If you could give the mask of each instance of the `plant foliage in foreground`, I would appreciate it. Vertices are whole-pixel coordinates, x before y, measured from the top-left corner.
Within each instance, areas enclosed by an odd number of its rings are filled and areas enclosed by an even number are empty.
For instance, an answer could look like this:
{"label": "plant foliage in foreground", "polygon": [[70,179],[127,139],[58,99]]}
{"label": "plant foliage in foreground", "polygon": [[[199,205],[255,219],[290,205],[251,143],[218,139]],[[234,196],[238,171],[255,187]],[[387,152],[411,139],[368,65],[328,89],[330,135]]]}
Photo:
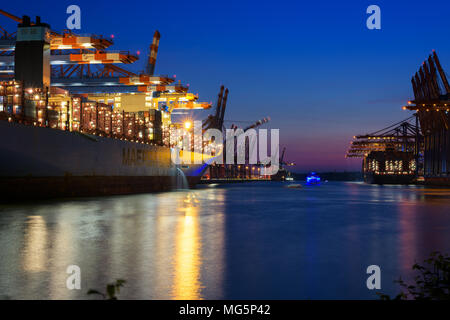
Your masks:
{"label": "plant foliage in foreground", "polygon": [[[415,284],[406,284],[401,278],[395,282],[400,284],[400,286],[405,290],[398,294],[394,299],[399,300],[411,299],[416,300],[450,300],[450,256],[441,254],[440,252],[433,252],[428,259],[424,260],[424,265],[414,264],[412,269],[417,271],[418,275],[414,279]],[[390,295],[381,294],[379,293],[381,300],[391,300]]]}
{"label": "plant foliage in foreground", "polygon": [[118,279],[113,283],[107,284],[105,293],[103,293],[93,289],[91,289],[86,293],[89,295],[93,294],[103,296],[101,297],[105,300],[118,300],[117,296],[120,292],[120,288],[126,283],[126,280]]}

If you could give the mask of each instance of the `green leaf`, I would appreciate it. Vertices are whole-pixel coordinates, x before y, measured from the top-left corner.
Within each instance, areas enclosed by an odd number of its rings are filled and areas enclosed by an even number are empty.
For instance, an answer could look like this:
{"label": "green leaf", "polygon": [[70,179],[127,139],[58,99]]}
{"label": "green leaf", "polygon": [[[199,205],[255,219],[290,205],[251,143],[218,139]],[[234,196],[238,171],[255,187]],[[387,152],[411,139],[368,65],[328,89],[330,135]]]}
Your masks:
{"label": "green leaf", "polygon": [[106,288],[107,294],[109,299],[111,299],[115,298],[115,285],[113,284],[108,284]]}

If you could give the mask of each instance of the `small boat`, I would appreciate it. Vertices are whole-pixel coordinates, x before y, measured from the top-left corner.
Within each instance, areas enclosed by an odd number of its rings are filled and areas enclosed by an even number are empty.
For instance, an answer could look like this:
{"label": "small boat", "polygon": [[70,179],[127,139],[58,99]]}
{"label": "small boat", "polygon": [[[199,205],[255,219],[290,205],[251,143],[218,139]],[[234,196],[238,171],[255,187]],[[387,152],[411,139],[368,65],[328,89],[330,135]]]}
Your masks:
{"label": "small boat", "polygon": [[296,189],[301,188],[302,188],[301,184],[290,184],[285,187],[290,188],[298,188]]}
{"label": "small boat", "polygon": [[309,185],[319,185],[321,183],[321,179],[315,172],[311,172],[306,178],[306,183]]}

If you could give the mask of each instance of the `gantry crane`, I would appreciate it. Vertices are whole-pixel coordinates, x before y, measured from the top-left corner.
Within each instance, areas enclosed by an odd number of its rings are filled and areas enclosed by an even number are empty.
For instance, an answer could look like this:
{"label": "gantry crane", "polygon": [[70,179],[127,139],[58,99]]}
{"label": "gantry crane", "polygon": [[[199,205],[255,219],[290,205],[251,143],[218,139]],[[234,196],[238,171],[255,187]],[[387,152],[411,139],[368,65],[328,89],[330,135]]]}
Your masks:
{"label": "gantry crane", "polygon": [[349,147],[346,157],[349,158],[362,158],[368,155],[372,151],[390,151],[411,152],[415,152],[417,147],[417,140],[419,133],[419,129],[416,124],[412,124],[411,121],[416,120],[416,116],[412,116],[402,121],[395,123],[385,128],[369,134],[355,136]]}
{"label": "gantry crane", "polygon": [[[151,102],[145,103],[147,107],[157,108],[162,104],[165,111],[170,113],[174,109],[207,109],[211,107],[211,103],[203,102],[198,102],[198,96],[188,92],[188,86],[183,85],[173,77],[154,75],[156,60],[160,38],[160,31],[155,31],[147,60],[146,73],[138,74],[117,66],[117,64],[133,64],[139,57],[126,51],[106,51],[113,43],[112,39],[106,39],[100,36],[93,35],[89,36],[81,36],[65,29],[62,33],[50,31],[50,47],[51,51],[50,60],[52,79],[52,86],[67,87],[72,91],[80,93],[90,92],[91,87],[102,88],[98,92],[104,91],[111,92],[141,92],[151,96]],[[2,36],[12,38],[7,48],[0,47],[0,66],[10,68],[14,66],[14,53],[15,41],[10,34],[4,31]],[[35,25],[25,15],[23,19],[1,10],[0,13],[16,22],[22,23],[25,18],[30,25]],[[9,69],[10,77],[15,70]],[[40,18],[36,16],[37,22],[40,22]]]}
{"label": "gantry crane", "polygon": [[[50,31],[50,40],[51,58],[49,63],[53,66],[57,65],[62,66],[56,71],[61,71],[62,74],[69,74],[74,65],[79,66],[83,64],[99,64],[122,63],[132,63],[137,60],[137,56],[124,51],[114,52],[106,52],[105,50],[113,44],[112,39],[107,39],[97,35],[81,36],[76,34],[69,30],[65,30],[61,33]],[[0,13],[18,23],[23,23],[24,19],[29,19],[29,17],[20,18],[0,9]],[[11,39],[15,39],[15,34],[8,34],[2,27],[4,38]],[[3,65],[14,65],[14,59],[3,59]],[[12,41],[7,48],[1,48],[4,50],[8,49],[8,51],[14,52],[14,44]],[[40,17],[36,17],[36,23],[40,23]],[[64,68],[63,65],[71,65]],[[30,25],[36,24],[31,22]]]}
{"label": "gantry crane", "polygon": [[422,65],[412,78],[411,82],[414,94],[414,100],[408,101],[408,105],[404,106],[402,109],[416,111],[419,116],[420,125],[424,134],[432,132],[437,128],[444,128],[449,131],[449,117],[448,113],[450,110],[450,86],[445,72],[441,65],[436,52],[433,50],[432,54],[422,64]]}
{"label": "gantry crane", "polygon": [[224,118],[225,113],[229,91],[229,90],[222,85],[219,92],[217,101],[214,115],[209,115],[205,121],[204,119],[203,126],[203,130],[207,130],[212,128],[220,130],[223,130]]}
{"label": "gantry crane", "polygon": [[[211,103],[202,102],[198,102],[198,96],[188,92],[188,86],[182,85],[180,81],[175,83],[175,77],[161,76],[154,75],[155,68],[160,39],[160,34],[157,29],[154,34],[152,44],[150,45],[150,49],[146,67],[146,73],[144,74],[121,77],[119,80],[121,84],[137,86],[138,92],[151,93],[153,94],[152,104],[157,107],[160,103],[164,103],[164,111],[171,113],[175,109],[207,109],[211,107]],[[157,94],[152,93],[157,92]]]}
{"label": "gantry crane", "polygon": [[295,162],[286,162],[284,161],[284,157],[286,149],[286,147],[283,147],[282,153],[279,161],[281,167],[282,166],[294,166],[295,164]]}
{"label": "gantry crane", "polygon": [[410,101],[403,109],[415,111],[418,117],[422,133],[424,137],[424,183],[450,185],[450,180],[448,176],[450,165],[449,157],[450,123],[450,85],[445,72],[440,62],[436,52],[433,50],[431,54],[422,64],[418,71],[412,77],[411,82],[414,95],[414,100]]}

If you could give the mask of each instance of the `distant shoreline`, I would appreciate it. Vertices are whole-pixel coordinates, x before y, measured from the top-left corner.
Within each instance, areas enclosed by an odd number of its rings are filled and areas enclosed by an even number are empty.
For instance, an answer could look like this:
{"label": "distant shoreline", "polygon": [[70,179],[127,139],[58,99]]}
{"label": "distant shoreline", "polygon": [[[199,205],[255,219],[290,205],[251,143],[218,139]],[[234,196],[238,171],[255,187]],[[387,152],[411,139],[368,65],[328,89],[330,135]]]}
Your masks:
{"label": "distant shoreline", "polygon": [[[340,172],[335,171],[331,172],[317,172],[317,173],[321,178],[322,180],[335,181],[363,181],[363,177],[362,172],[357,171],[355,172],[345,172],[347,171]],[[291,172],[291,176],[296,180],[306,180],[306,175],[307,177],[308,173],[297,173]]]}

